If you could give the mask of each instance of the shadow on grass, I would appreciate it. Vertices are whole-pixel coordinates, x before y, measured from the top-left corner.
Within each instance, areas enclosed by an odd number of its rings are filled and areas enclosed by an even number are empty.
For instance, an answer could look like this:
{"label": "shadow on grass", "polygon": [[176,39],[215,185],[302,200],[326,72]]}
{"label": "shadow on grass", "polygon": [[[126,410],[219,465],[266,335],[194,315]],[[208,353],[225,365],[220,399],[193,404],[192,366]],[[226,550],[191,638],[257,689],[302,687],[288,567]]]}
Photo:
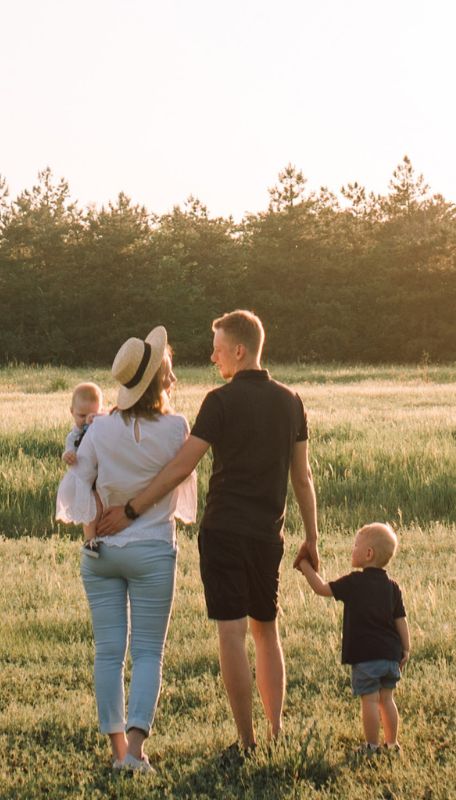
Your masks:
{"label": "shadow on grass", "polygon": [[183,682],[191,678],[206,678],[208,675],[215,678],[219,678],[220,670],[218,658],[211,656],[203,656],[197,655],[192,659],[183,659],[173,666],[170,672],[170,677],[174,681],[179,682]]}
{"label": "shadow on grass", "polygon": [[299,742],[296,738],[283,738],[273,749],[259,746],[253,757],[240,764],[221,765],[219,756],[212,753],[206,758],[201,754],[186,752],[174,757],[170,754],[158,764],[156,775],[113,773],[104,744],[97,732],[88,726],[83,729],[66,732],[64,748],[61,739],[62,731],[53,730],[51,725],[42,727],[26,737],[16,737],[14,748],[9,748],[9,766],[22,776],[1,799],[29,800],[45,797],[61,800],[68,797],[95,800],[127,800],[155,800],[169,798],[176,800],[189,800],[196,797],[205,800],[220,798],[226,800],[279,800],[285,796],[303,798],[319,790],[327,790],[338,778],[341,765],[336,764],[330,747],[331,733],[323,738],[315,722],[308,726]]}
{"label": "shadow on grass", "polygon": [[339,767],[329,761],[329,738],[322,738],[314,722],[305,732],[301,741],[284,738],[273,748],[259,747],[253,756],[240,764],[234,763],[228,766],[222,766],[219,756],[213,756],[192,772],[174,783],[171,796],[177,798],[202,797],[206,798],[222,797],[226,800],[254,800],[258,798],[265,800],[278,800],[295,791],[297,796],[305,796],[306,788],[321,789],[333,782],[338,777]]}

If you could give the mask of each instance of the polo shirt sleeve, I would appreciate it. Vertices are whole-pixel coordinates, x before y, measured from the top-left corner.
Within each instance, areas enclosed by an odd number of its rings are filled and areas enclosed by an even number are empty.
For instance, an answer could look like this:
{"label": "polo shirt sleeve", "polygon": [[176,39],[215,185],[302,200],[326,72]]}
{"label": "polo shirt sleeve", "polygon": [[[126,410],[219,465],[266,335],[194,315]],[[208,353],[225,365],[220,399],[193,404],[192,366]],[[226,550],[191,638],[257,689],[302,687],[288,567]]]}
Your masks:
{"label": "polo shirt sleeve", "polygon": [[396,582],[392,580],[393,592],[393,617],[394,619],[406,617],[406,613],[400,588]]}
{"label": "polo shirt sleeve", "polygon": [[297,432],[296,441],[308,441],[308,428],[307,415],[304,408],[301,398],[296,393],[297,419]]}
{"label": "polo shirt sleeve", "polygon": [[344,602],[350,599],[352,594],[353,582],[353,572],[334,581],[328,581],[333,595],[336,600]]}
{"label": "polo shirt sleeve", "polygon": [[222,405],[215,391],[208,393],[203,401],[190,434],[211,444],[217,443],[220,439],[223,427],[223,414]]}

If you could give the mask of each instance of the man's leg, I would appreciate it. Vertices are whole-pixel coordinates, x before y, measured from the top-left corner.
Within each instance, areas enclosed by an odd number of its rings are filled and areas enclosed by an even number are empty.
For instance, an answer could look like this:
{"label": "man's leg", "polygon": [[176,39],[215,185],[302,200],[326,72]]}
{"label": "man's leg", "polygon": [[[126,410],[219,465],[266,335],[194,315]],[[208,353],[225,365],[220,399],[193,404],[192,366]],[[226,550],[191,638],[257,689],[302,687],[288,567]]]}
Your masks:
{"label": "man's leg", "polygon": [[255,738],[252,717],[252,675],[247,656],[246,649],[247,617],[238,620],[218,621],[219,646],[221,673],[228,696],[240,739],[244,748],[248,748],[255,743]]}
{"label": "man's leg", "polygon": [[256,656],[256,680],[258,688],[269,724],[268,731],[269,738],[277,738],[282,728],[282,713],[285,690],[285,667],[278,627],[277,620],[269,622],[261,622],[251,618],[250,625],[255,644]]}

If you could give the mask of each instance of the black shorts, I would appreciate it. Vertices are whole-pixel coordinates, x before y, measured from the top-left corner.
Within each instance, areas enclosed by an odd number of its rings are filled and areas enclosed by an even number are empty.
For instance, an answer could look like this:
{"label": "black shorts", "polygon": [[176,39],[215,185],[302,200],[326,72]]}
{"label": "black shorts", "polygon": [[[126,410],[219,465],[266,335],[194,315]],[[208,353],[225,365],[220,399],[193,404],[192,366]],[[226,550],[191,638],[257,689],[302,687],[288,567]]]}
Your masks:
{"label": "black shorts", "polygon": [[272,621],[277,617],[278,604],[279,569],[284,549],[283,540],[266,541],[223,531],[201,528],[199,534],[198,542],[200,557],[200,568],[209,618],[222,621],[239,619],[249,616],[256,620],[264,622]]}

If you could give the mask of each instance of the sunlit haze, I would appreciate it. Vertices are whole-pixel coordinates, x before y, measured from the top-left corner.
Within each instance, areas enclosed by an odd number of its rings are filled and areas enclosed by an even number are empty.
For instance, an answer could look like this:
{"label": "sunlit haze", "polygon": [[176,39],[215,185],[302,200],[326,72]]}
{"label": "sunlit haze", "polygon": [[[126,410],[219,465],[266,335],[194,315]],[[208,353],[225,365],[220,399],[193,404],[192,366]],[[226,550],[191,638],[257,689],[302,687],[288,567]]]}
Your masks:
{"label": "sunlit haze", "polygon": [[247,211],[262,211],[268,204],[267,188],[275,183],[279,171],[290,162],[303,170],[312,191],[324,185],[336,193],[349,181],[358,180],[370,190],[385,192],[394,168],[407,153],[417,171],[422,172],[434,192],[456,202],[455,116],[454,97],[456,6],[449,0],[344,0],[229,0],[77,0],[17,0],[2,4],[0,62],[2,78],[2,122],[0,128],[0,173],[7,179],[12,197],[35,182],[38,170],[50,165],[56,177],[69,180],[71,196],[83,205],[107,203],[121,191],[160,214],[194,194],[208,206],[210,213],[240,218]]}

